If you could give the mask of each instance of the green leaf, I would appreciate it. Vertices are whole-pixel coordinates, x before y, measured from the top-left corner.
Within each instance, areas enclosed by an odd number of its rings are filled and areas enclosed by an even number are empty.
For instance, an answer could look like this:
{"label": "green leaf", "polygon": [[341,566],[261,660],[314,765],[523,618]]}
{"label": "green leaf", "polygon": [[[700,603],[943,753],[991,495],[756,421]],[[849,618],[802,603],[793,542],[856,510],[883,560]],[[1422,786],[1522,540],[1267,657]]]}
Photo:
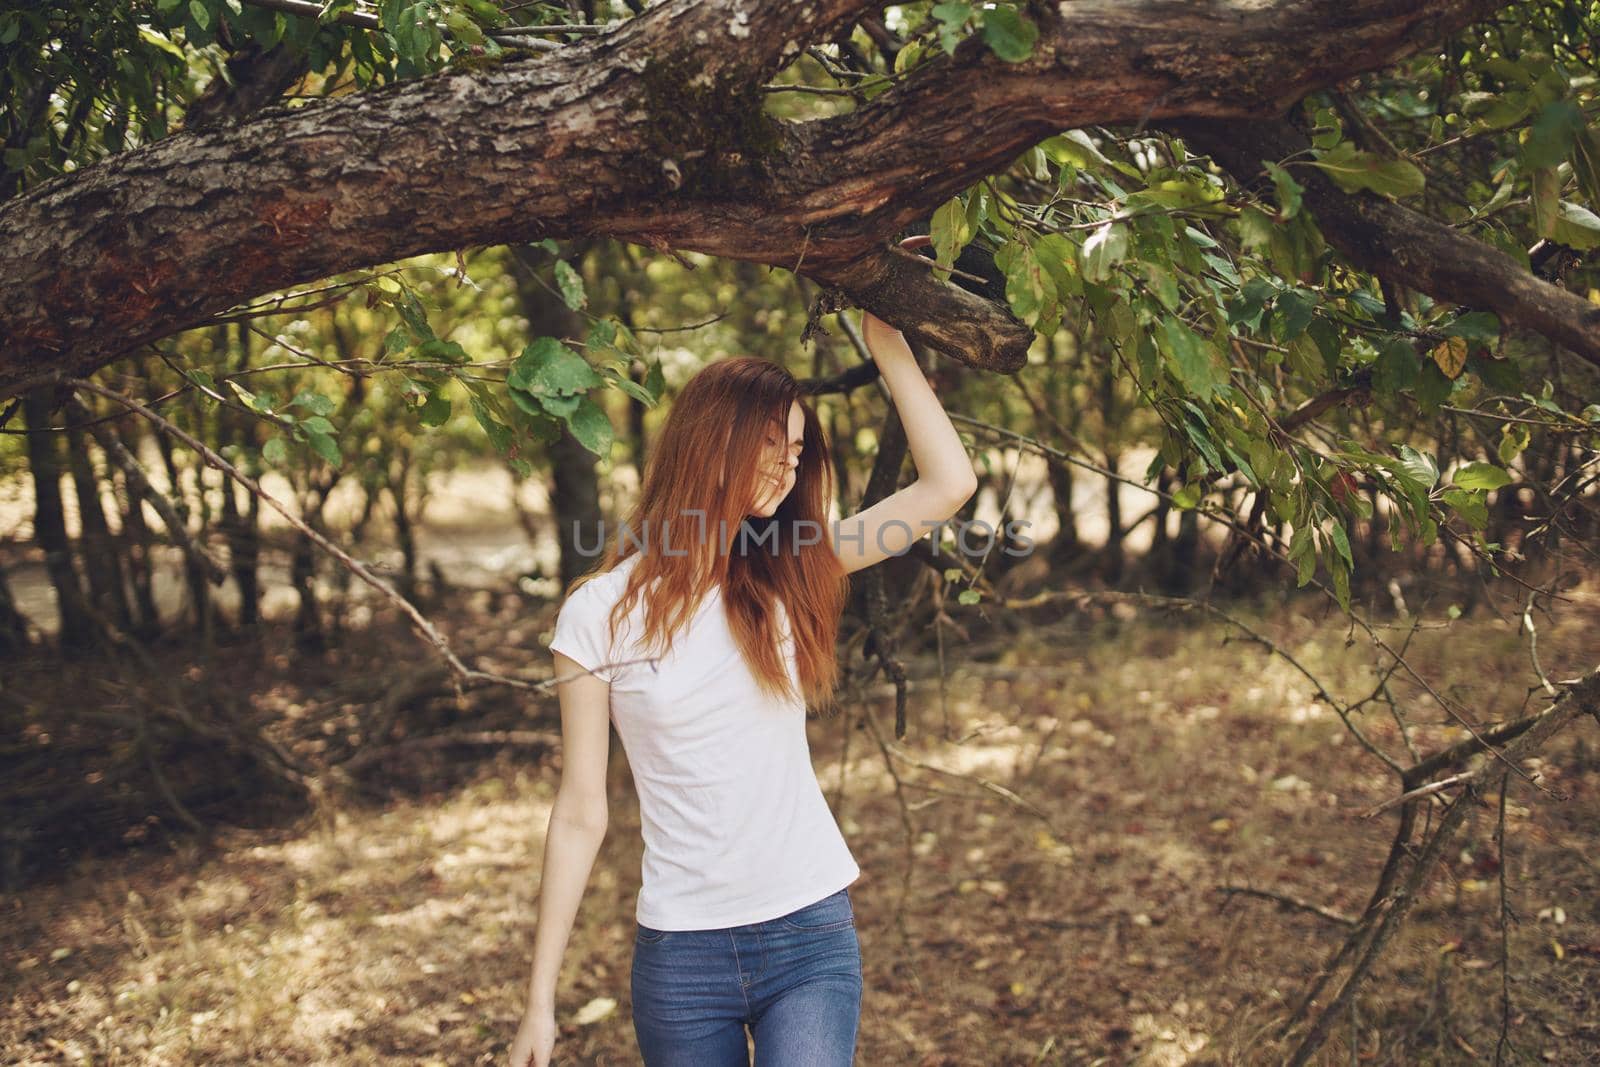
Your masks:
{"label": "green leaf", "polygon": [[452,403],[440,390],[430,394],[420,410],[419,417],[421,424],[428,426],[439,426],[448,421],[452,413]]}
{"label": "green leaf", "polygon": [[1580,188],[1592,207],[1600,207],[1600,128],[1588,125],[1575,137],[1570,154],[1571,163]]}
{"label": "green leaf", "polygon": [[1348,613],[1350,609],[1350,597],[1349,570],[1346,566],[1332,565],[1330,569],[1333,581],[1335,596],[1342,610]]}
{"label": "green leaf", "polygon": [[650,364],[644,382],[645,387],[658,401],[663,394],[665,387],[664,374],[660,361],[656,360]]}
{"label": "green leaf", "polygon": [[1501,468],[1485,462],[1473,462],[1465,465],[1457,470],[1452,477],[1453,483],[1458,487],[1468,490],[1488,490],[1497,489],[1509,484],[1512,480],[1508,472]]}
{"label": "green leaf", "polygon": [[246,406],[257,413],[274,416],[278,414],[273,405],[273,399],[270,394],[264,393],[258,396],[250,391],[233,379],[228,379],[227,384],[240,398]]}
{"label": "green leaf", "polygon": [[1053,280],[1047,281],[1031,246],[1019,239],[1005,242],[996,252],[995,263],[1005,275],[1007,301],[1017,317],[1030,324],[1035,324],[1042,314],[1053,308],[1055,301],[1055,286]]}
{"label": "green leaf", "polygon": [[961,30],[972,17],[973,9],[971,3],[957,2],[945,2],[934,6],[930,12],[940,24],[939,32],[941,46],[947,55],[952,53],[962,37]]}
{"label": "green leaf", "polygon": [[1392,338],[1384,342],[1374,366],[1373,386],[1381,393],[1392,394],[1412,387],[1415,383],[1419,368],[1418,358],[1410,343],[1402,339]]}
{"label": "green leaf", "polygon": [[1188,392],[1202,399],[1210,397],[1219,383],[1215,367],[1212,362],[1209,344],[1185,324],[1175,317],[1166,319],[1165,328],[1166,344],[1164,348],[1174,375]]}
{"label": "green leaf", "polygon": [[1441,494],[1441,499],[1474,529],[1483,529],[1487,526],[1488,515],[1482,490],[1468,490],[1457,488],[1445,489]]}
{"label": "green leaf", "polygon": [[1172,505],[1182,510],[1190,510],[1197,506],[1203,494],[1203,489],[1199,484],[1190,483],[1181,487],[1172,494]]}
{"label": "green leaf", "polygon": [[1130,204],[1146,203],[1170,210],[1194,209],[1208,207],[1222,200],[1225,193],[1217,186],[1203,179],[1193,178],[1189,179],[1170,179],[1154,183],[1145,189],[1134,192],[1127,199]]}
{"label": "green leaf", "polygon": [[380,361],[388,356],[404,351],[410,343],[410,335],[405,325],[396,325],[386,334]]}
{"label": "green leaf", "polygon": [[1117,266],[1126,258],[1128,251],[1128,237],[1126,227],[1118,222],[1108,222],[1093,231],[1085,241],[1081,250],[1082,273],[1087,280],[1101,282],[1109,280]]}
{"label": "green leaf", "polygon": [[511,444],[512,437],[510,429],[496,419],[487,406],[475,396],[469,399],[475,417],[494,447],[501,453],[507,452]]}
{"label": "green leaf", "polygon": [[1446,336],[1458,336],[1488,344],[1498,338],[1500,331],[1500,322],[1498,317],[1491,312],[1475,311],[1460,315],[1447,326],[1443,331]]}
{"label": "green leaf", "polygon": [[656,397],[648,389],[624,375],[619,374],[612,378],[612,383],[629,396],[644,404],[648,408],[653,408],[657,402]]}
{"label": "green leaf", "polygon": [[565,418],[574,414],[581,405],[582,401],[588,398],[583,394],[555,395],[538,395],[538,401],[544,411],[557,418]]}
{"label": "green leaf", "polygon": [[1569,201],[1561,201],[1549,235],[1552,240],[1584,252],[1600,246],[1600,217],[1588,209]]}
{"label": "green leaf", "polygon": [[288,406],[300,406],[319,416],[326,416],[332,414],[335,409],[335,405],[332,399],[313,391],[306,390],[297,393]]}
{"label": "green leaf", "polygon": [[1570,100],[1558,100],[1544,107],[1529,128],[1528,137],[1522,147],[1521,157],[1524,166],[1529,169],[1558,166],[1568,155],[1580,134],[1586,127],[1584,115],[1575,102]]}
{"label": "green leaf", "polygon": [[515,389],[523,389],[536,394],[563,394],[583,392],[603,384],[604,380],[584,358],[556,338],[540,337],[529,344],[519,356],[507,378],[508,384]]}
{"label": "green leaf", "polygon": [[209,29],[211,25],[211,12],[203,0],[190,0],[189,7],[190,14],[196,24],[203,30]]}
{"label": "green leaf", "polygon": [[1038,30],[1034,23],[1014,8],[1008,6],[982,10],[983,27],[982,32],[984,40],[999,58],[1008,62],[1021,62],[1029,58],[1038,35]]}
{"label": "green leaf", "polygon": [[1284,168],[1269,160],[1262,160],[1263,166],[1273,181],[1279,209],[1280,221],[1293,217],[1299,212],[1302,202],[1303,187]]}
{"label": "green leaf", "polygon": [[471,357],[458,342],[431,337],[418,346],[415,356],[420,360],[434,360],[455,365],[460,365],[470,362]]}
{"label": "green leaf", "polygon": [[614,431],[604,411],[589,396],[583,396],[575,412],[566,421],[574,437],[587,449],[603,459],[608,457],[613,443]]}
{"label": "green leaf", "polygon": [[1532,195],[1536,231],[1539,236],[1552,239],[1559,219],[1560,191],[1560,182],[1554,167],[1545,167],[1534,170],[1531,177]]}
{"label": "green leaf", "polygon": [[312,446],[328,463],[336,468],[340,467],[342,463],[342,457],[335,439],[323,433],[311,433],[308,440]]}
{"label": "green leaf", "polygon": [[610,318],[597,318],[591,322],[586,341],[586,348],[593,350],[614,347],[617,335],[617,322]]}
{"label": "green leaf", "polygon": [[1424,413],[1432,415],[1447,400],[1453,391],[1457,381],[1466,381],[1464,376],[1455,380],[1448,377],[1432,358],[1422,362],[1418,376],[1412,391]]}
{"label": "green leaf", "polygon": [[1280,340],[1287,342],[1300,335],[1311,321],[1321,297],[1317,293],[1297,288],[1288,288],[1279,294],[1274,306],[1281,329],[1278,334]]}
{"label": "green leaf", "polygon": [[427,318],[425,309],[409,288],[402,288],[395,302],[395,307],[400,313],[404,322],[411,330],[415,339],[420,342],[435,338]]}
{"label": "green leaf", "polygon": [[1238,230],[1241,244],[1246,250],[1256,250],[1266,248],[1270,246],[1275,224],[1267,213],[1252,205],[1244,205],[1237,219]]}
{"label": "green leaf", "polygon": [[1287,361],[1290,369],[1308,385],[1318,385],[1326,379],[1326,366],[1320,349],[1309,333],[1302,333],[1289,342]]}
{"label": "green leaf", "polygon": [[[1302,587],[1309,583],[1315,574],[1317,559],[1315,553],[1309,551],[1300,557],[1297,563],[1297,587]],[[1309,545],[1309,536],[1307,541]]]}
{"label": "green leaf", "polygon": [[947,268],[953,265],[960,252],[972,241],[973,233],[968,223],[967,207],[959,197],[953,197],[934,211],[930,225],[930,235],[937,262],[940,266]]}
{"label": "green leaf", "polygon": [[563,300],[571,310],[580,310],[586,306],[587,301],[584,283],[580,274],[564,260],[557,259],[554,266],[554,274]]}
{"label": "green leaf", "polygon": [[272,465],[277,466],[283,464],[287,458],[287,443],[282,435],[269,438],[262,447],[261,453],[263,460]]}
{"label": "green leaf", "polygon": [[1039,145],[1050,159],[1059,165],[1069,165],[1081,170],[1089,168],[1091,163],[1110,168],[1113,162],[1101,152],[1087,132],[1081,129],[1073,129],[1047,139]]}
{"label": "green leaf", "polygon": [[1531,432],[1526,425],[1507,423],[1502,430],[1502,437],[1497,449],[1497,454],[1502,463],[1508,465],[1527,448],[1531,440]]}
{"label": "green leaf", "polygon": [[1325,171],[1334,182],[1347,193],[1368,190],[1394,198],[1419,195],[1425,187],[1425,177],[1422,171],[1409,161],[1384,157],[1378,154],[1359,150],[1350,142],[1343,142],[1332,149],[1321,152],[1311,163]]}
{"label": "green leaf", "polygon": [[958,595],[957,599],[960,604],[965,605],[972,605],[981,602],[981,595],[977,590],[968,588],[961,591]]}
{"label": "green leaf", "polygon": [[1083,295],[1082,280],[1077,271],[1076,247],[1063,233],[1048,233],[1038,239],[1034,247],[1035,256],[1040,266],[1054,284],[1057,300],[1065,301]]}
{"label": "green leaf", "polygon": [[1329,530],[1331,538],[1335,548],[1348,566],[1353,566],[1353,561],[1347,533],[1342,522],[1336,519],[1330,525]]}
{"label": "green leaf", "polygon": [[1402,478],[1423,493],[1429,492],[1439,479],[1438,465],[1431,455],[1417,451],[1408,445],[1400,445],[1398,450],[1400,454],[1399,472]]}

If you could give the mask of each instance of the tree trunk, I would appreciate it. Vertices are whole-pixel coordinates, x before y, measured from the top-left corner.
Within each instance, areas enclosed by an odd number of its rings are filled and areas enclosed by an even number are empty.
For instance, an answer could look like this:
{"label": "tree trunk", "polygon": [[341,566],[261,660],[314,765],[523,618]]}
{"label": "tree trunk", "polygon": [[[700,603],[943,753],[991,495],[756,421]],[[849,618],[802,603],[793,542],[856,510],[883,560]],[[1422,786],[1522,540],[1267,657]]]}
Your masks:
{"label": "tree trunk", "polygon": [[1175,480],[1175,474],[1170,467],[1164,465],[1158,474],[1156,487],[1159,493],[1152,520],[1154,524],[1151,545],[1147,558],[1151,571],[1164,578],[1171,569],[1171,537],[1168,529],[1171,504],[1169,497]]}
{"label": "tree trunk", "polygon": [[[118,482],[122,489],[124,542],[127,546],[131,581],[138,618],[135,631],[142,636],[150,636],[160,631],[160,612],[153,595],[153,540],[143,513],[143,487],[136,484],[127,471],[118,467]],[[117,428],[113,425],[107,425],[108,434],[120,438]]]}
{"label": "tree trunk", "polygon": [[[243,628],[256,626],[260,622],[258,569],[259,557],[259,531],[255,528],[253,516],[247,521],[238,504],[238,489],[231,480],[225,479],[222,486],[221,518],[218,526],[228,548],[230,570],[239,599],[235,625]],[[221,453],[236,440],[236,419],[230,409],[223,409],[219,412],[217,452]],[[254,499],[254,494],[246,491],[246,496]]]}
{"label": "tree trunk", "polygon": [[1049,546],[1048,558],[1052,567],[1067,567],[1075,563],[1082,553],[1073,505],[1074,477],[1071,465],[1051,458],[1048,462],[1047,473],[1053,497],[1054,509],[1058,523],[1058,531]]}
{"label": "tree trunk", "polygon": [[[71,409],[67,413],[67,439],[71,472],[80,518],[80,540],[85,573],[93,602],[125,631],[131,627],[133,618],[124,583],[121,542],[111,534],[102,505],[99,478],[87,445],[88,431],[82,428],[83,421],[73,417]],[[92,417],[92,411],[78,408],[85,415]]]}
{"label": "tree trunk", "polygon": [[[559,575],[563,590],[575,578],[593,568],[597,558],[592,549],[600,542],[603,525],[597,469],[597,457],[580,443],[563,424],[559,439],[550,445],[551,478],[549,496],[559,550]],[[539,250],[524,248],[515,252],[526,268],[543,278],[543,284],[519,274],[518,294],[532,331],[537,335],[580,336],[585,332],[584,320],[556,295],[558,291],[553,278],[553,260]],[[563,259],[580,266],[594,245],[586,241],[565,249]],[[580,552],[580,547],[590,551],[589,556]]]}
{"label": "tree trunk", "polygon": [[1190,507],[1180,513],[1178,533],[1172,544],[1171,564],[1166,585],[1167,591],[1177,594],[1188,592],[1196,587],[1198,574],[1198,551],[1200,543],[1199,511]]}
{"label": "tree trunk", "polygon": [[31,646],[27,620],[16,607],[5,573],[5,568],[0,565],[0,660],[26,652]]}
{"label": "tree trunk", "polygon": [[399,469],[386,480],[394,510],[394,525],[397,544],[402,554],[402,567],[397,586],[398,590],[407,600],[416,601],[418,577],[418,557],[413,526],[409,489],[410,455],[402,450],[390,466],[392,471],[396,465]]}
{"label": "tree trunk", "polygon": [[81,650],[95,643],[98,632],[87,609],[81,584],[74,564],[66,527],[61,492],[62,473],[57,444],[57,434],[52,425],[52,388],[40,387],[25,393],[23,405],[29,461],[35,496],[34,531],[36,541],[45,554],[46,569],[55,592],[60,623],[59,643],[62,650]]}
{"label": "tree trunk", "polygon": [[[292,542],[290,576],[291,585],[298,595],[298,603],[293,625],[293,637],[296,648],[303,652],[322,652],[326,646],[326,638],[315,588],[315,573],[316,553],[314,543],[301,532],[295,531]],[[301,513],[311,528],[321,530],[313,512],[318,509],[302,508]]]}
{"label": "tree trunk", "polygon": [[1108,584],[1114,585],[1121,580],[1125,566],[1124,535],[1120,494],[1120,458],[1113,450],[1116,420],[1115,365],[1108,362],[1102,370],[1100,385],[1101,414],[1104,436],[1105,453],[1103,462],[1108,475],[1106,479],[1107,537],[1102,556],[1102,573]]}

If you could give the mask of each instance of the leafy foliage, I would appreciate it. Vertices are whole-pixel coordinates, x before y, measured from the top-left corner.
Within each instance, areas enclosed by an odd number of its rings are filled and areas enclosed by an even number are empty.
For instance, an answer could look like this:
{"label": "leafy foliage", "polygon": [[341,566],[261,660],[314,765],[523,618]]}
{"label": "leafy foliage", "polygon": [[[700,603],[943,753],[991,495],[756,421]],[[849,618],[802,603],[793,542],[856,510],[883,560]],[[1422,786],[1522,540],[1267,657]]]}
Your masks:
{"label": "leafy foliage", "polygon": [[[1284,552],[1305,585],[1322,569],[1345,604],[1353,561],[1347,526],[1383,507],[1422,545],[1452,526],[1487,558],[1497,547],[1481,537],[1489,495],[1516,485],[1531,433],[1570,435],[1594,446],[1600,410],[1555,373],[1547,352],[1485,312],[1389,290],[1333,253],[1303,201],[1305,179],[1321,173],[1350,195],[1397,198],[1537,268],[1531,249],[1561,247],[1565,283],[1600,297],[1586,253],[1600,244],[1600,127],[1596,127],[1595,4],[1547,2],[1520,5],[1385,74],[1364,78],[1347,96],[1315,92],[1296,111],[1313,147],[1297,158],[1264,161],[1269,181],[1247,189],[1164,132],[1082,129],[1059,132],[936,209],[930,226],[939,274],[973,241],[993,249],[1011,311],[1048,340],[1063,334],[1116,374],[1138,403],[1123,432],[1144,435],[1158,450],[1146,477],[1174,470],[1176,507],[1217,512],[1223,493],[1245,485],[1264,499],[1266,517],[1290,530]],[[78,0],[0,13],[7,97],[4,176],[12,192],[170,131],[227,54],[248,46],[291,48],[306,58],[305,91],[341,92],[423,75],[455,62],[500,54],[505,30],[561,23],[571,16],[553,3],[502,9],[486,0],[383,0],[370,12],[350,0],[330,0],[313,20],[235,0],[133,0],[94,6]],[[597,396],[612,387],[649,406],[665,388],[659,362],[641,386],[628,371],[645,354],[621,316],[593,313],[582,269],[548,241],[559,298],[591,321],[586,339],[518,338],[504,376],[488,375],[473,342],[436,335],[422,291],[398,272],[344,283],[390,317],[378,363],[402,383],[395,393],[421,429],[453,426],[463,397],[476,426],[517,471],[564,427],[598,455],[612,447],[612,429]],[[915,68],[945,62],[970,38],[1007,63],[1031,57],[1039,32],[1022,3],[919,2],[894,9],[895,49],[857,29],[849,45],[870,66],[852,88],[864,103]],[[289,462],[291,443],[332,465],[347,461],[329,403],[318,391],[290,390],[290,402],[230,379],[227,395],[278,427],[262,452],[268,462]],[[1420,423],[1472,413],[1505,429],[1455,472],[1440,472]]]}

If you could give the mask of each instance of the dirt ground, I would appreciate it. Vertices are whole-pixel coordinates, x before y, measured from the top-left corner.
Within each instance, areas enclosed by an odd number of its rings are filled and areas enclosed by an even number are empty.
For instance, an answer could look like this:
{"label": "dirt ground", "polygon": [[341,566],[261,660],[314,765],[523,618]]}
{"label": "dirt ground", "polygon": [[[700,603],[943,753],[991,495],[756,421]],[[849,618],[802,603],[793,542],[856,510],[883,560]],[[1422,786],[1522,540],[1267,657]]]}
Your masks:
{"label": "dirt ground", "polygon": [[[911,728],[892,777],[859,712],[891,731],[893,702],[878,692],[843,716],[810,724],[815,767],[864,874],[852,888],[867,979],[857,1060],[861,1065],[1252,1064],[1284,1061],[1271,1032],[1342,935],[1337,921],[1219,888],[1249,886],[1354,915],[1365,905],[1397,819],[1360,813],[1394,795],[1394,782],[1287,663],[1202,617],[1129,609],[1030,626],[1003,642],[996,622],[973,621],[973,646],[1003,649],[969,661],[953,635],[943,687],[931,659],[913,664]],[[502,1064],[525,997],[543,833],[559,771],[559,754],[509,748],[474,760],[455,785],[376,805],[342,803],[285,828],[224,830],[214,848],[185,843],[93,858],[0,903],[0,1052],[10,1064]],[[1505,1062],[1600,1063],[1600,727],[1583,718],[1529,765],[1559,801],[1514,778],[1506,808],[1512,1042]],[[1494,793],[1448,851],[1442,870],[1315,1062],[1329,1064],[1492,1063],[1502,1015]],[[627,991],[640,854],[636,805],[622,752],[614,745],[611,826],[573,932],[560,987],[557,1063],[637,1064]],[[1491,722],[1540,707],[1516,622],[1482,615],[1417,633],[1408,657],[1426,678]],[[1373,653],[1319,606],[1303,602],[1240,613],[1347,701],[1373,688]],[[1600,598],[1591,588],[1539,630],[1539,657],[1552,678],[1573,677],[1597,665]],[[1369,705],[1357,725],[1391,755],[1405,753],[1388,709]],[[1393,694],[1417,722],[1441,723],[1440,710],[1398,677]],[[1437,724],[1413,739],[1424,753],[1465,734]],[[389,655],[415,660],[424,652],[412,636],[394,631]],[[527,706],[530,724],[555,723],[551,700]]]}

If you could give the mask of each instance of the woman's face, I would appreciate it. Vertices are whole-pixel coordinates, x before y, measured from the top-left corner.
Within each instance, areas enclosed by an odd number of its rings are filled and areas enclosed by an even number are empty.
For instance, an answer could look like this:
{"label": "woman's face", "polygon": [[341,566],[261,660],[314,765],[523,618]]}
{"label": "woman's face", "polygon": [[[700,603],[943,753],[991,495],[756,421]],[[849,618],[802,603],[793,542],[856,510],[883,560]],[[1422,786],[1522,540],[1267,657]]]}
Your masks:
{"label": "woman's face", "polygon": [[786,427],[780,428],[776,422],[771,425],[764,444],[759,469],[765,480],[762,484],[752,513],[764,517],[770,517],[794,487],[797,469],[803,445],[804,417],[800,404],[796,401],[791,404]]}

